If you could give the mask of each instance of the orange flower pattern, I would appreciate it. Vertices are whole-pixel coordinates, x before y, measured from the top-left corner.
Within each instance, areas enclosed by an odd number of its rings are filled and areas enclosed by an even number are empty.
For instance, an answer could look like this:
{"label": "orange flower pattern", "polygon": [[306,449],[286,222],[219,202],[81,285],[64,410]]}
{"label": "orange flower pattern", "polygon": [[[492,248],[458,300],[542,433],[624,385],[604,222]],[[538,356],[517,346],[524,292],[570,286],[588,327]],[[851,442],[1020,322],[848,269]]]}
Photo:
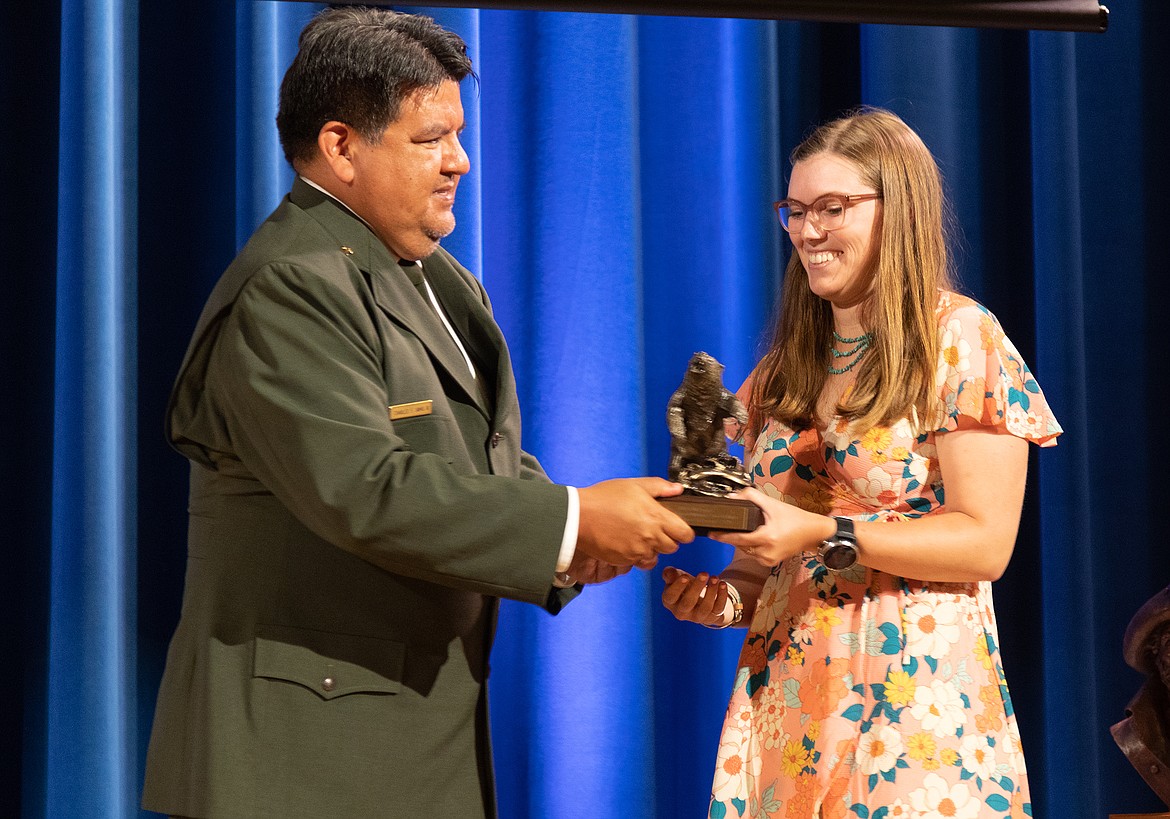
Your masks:
{"label": "orange flower pattern", "polygon": [[[1025,817],[1032,813],[1018,730],[1002,666],[990,583],[928,583],[856,566],[838,574],[828,572],[815,557],[803,553],[775,567],[765,585],[743,649],[725,727],[709,811],[709,819],[895,819]],[[946,415],[938,429],[920,433],[906,420],[856,436],[840,418],[824,429],[794,431],[773,420],[745,445],[756,486],[771,496],[822,513],[895,523],[944,509],[944,494],[934,437],[957,428],[960,415],[1048,447],[1062,431],[1033,376],[993,315],[973,300],[950,292],[941,294],[937,315],[941,346],[936,378]]]}

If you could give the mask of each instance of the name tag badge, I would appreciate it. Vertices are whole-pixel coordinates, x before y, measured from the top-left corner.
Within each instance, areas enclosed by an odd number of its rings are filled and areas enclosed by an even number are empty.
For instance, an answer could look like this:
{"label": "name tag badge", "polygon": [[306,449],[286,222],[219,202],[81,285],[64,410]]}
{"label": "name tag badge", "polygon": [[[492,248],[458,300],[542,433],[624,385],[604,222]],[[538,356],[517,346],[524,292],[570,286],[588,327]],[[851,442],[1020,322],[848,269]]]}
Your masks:
{"label": "name tag badge", "polygon": [[432,400],[427,400],[395,405],[388,407],[389,419],[393,421],[428,415],[432,414]]}

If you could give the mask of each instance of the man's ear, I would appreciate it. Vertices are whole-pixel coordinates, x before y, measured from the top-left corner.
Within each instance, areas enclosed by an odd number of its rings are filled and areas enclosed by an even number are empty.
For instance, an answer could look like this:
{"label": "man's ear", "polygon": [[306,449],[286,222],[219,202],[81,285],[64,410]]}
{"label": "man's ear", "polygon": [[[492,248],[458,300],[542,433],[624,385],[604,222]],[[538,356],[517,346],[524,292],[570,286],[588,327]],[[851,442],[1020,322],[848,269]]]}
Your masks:
{"label": "man's ear", "polygon": [[319,155],[336,179],[344,184],[350,184],[355,177],[354,154],[359,139],[356,132],[347,124],[337,121],[329,121],[322,126],[319,132],[317,142]]}

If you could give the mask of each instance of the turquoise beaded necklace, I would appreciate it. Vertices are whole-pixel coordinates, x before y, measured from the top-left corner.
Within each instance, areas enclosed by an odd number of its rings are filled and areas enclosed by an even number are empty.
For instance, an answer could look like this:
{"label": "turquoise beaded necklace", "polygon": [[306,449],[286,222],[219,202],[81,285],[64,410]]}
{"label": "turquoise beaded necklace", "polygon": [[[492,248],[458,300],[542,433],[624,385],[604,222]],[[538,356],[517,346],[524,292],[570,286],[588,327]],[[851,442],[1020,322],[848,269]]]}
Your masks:
{"label": "turquoise beaded necklace", "polygon": [[850,350],[838,350],[834,344],[830,344],[830,351],[833,357],[834,361],[842,359],[852,359],[840,367],[828,366],[828,373],[835,375],[843,374],[853,369],[862,359],[866,351],[871,347],[872,335],[868,333],[850,338],[841,337],[834,328],[833,337],[835,342],[844,345],[855,344]]}

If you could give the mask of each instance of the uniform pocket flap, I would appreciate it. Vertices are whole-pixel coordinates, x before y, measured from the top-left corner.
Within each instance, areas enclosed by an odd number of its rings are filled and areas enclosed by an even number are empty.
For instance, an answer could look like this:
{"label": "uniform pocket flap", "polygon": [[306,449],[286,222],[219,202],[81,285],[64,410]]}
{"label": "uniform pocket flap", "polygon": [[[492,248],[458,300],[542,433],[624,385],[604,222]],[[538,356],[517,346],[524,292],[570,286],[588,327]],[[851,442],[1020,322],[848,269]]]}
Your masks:
{"label": "uniform pocket flap", "polygon": [[444,416],[430,414],[393,420],[394,433],[402,439],[409,449],[416,452],[438,454],[446,457],[455,445],[457,430],[452,420]]}
{"label": "uniform pocket flap", "polygon": [[254,644],[254,677],[287,681],[304,686],[326,699],[357,693],[395,694],[401,692],[405,650],[404,644],[392,640],[270,625],[257,626]]}

